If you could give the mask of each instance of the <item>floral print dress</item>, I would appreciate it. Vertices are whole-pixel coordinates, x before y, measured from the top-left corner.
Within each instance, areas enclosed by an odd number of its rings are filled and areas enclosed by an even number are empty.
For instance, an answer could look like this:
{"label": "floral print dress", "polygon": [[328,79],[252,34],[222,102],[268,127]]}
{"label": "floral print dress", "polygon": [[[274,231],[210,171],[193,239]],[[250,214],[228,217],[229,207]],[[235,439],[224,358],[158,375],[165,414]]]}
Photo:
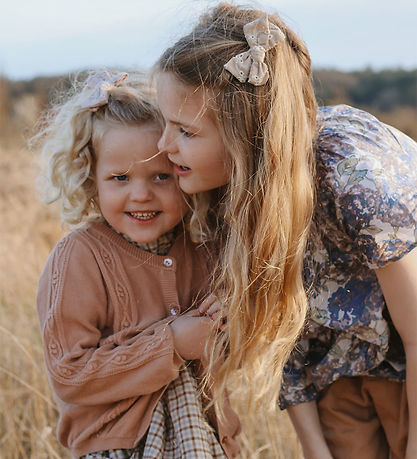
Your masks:
{"label": "floral print dress", "polygon": [[401,341],[392,323],[374,270],[401,258],[417,246],[417,144],[398,130],[382,123],[366,112],[344,105],[320,108],[318,115],[317,164],[317,202],[312,232],[305,258],[305,280],[309,296],[310,312],[305,331],[286,366],[280,400],[281,408],[318,398],[322,390],[340,377],[363,375],[377,376],[398,381],[405,380],[405,357]]}

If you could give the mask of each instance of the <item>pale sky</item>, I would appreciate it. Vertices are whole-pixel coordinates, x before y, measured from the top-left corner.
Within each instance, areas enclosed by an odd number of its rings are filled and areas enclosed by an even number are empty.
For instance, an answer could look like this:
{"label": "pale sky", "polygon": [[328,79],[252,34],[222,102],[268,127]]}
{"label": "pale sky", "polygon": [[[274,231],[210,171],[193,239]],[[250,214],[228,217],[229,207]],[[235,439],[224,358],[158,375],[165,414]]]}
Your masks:
{"label": "pale sky", "polygon": [[[191,29],[193,23],[208,6],[215,5],[219,1],[201,0],[2,0],[0,19],[0,73],[14,79],[30,78],[40,75],[53,75],[88,69],[110,67],[123,69],[130,68],[149,68],[166,47]],[[417,68],[417,0],[266,0],[257,2],[249,1],[234,2],[258,6],[270,12],[278,12],[282,17],[306,42],[316,68],[328,67],[343,70],[355,70],[369,66],[375,69],[388,68]]]}

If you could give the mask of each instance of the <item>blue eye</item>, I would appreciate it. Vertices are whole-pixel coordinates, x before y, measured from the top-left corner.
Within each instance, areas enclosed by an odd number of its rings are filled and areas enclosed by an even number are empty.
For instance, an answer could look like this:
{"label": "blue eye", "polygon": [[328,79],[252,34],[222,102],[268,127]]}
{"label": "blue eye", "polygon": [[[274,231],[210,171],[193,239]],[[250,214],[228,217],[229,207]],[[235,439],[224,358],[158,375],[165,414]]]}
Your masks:
{"label": "blue eye", "polygon": [[188,131],[181,127],[180,129],[181,135],[182,133],[185,137],[190,138],[194,136],[195,134],[192,133]]}
{"label": "blue eye", "polygon": [[116,181],[123,182],[128,180],[128,176],[125,174],[121,174],[123,175],[114,175],[113,177]]}
{"label": "blue eye", "polygon": [[161,173],[157,175],[156,174],[156,179],[159,181],[165,181],[169,179],[170,178],[170,174],[165,173]]}

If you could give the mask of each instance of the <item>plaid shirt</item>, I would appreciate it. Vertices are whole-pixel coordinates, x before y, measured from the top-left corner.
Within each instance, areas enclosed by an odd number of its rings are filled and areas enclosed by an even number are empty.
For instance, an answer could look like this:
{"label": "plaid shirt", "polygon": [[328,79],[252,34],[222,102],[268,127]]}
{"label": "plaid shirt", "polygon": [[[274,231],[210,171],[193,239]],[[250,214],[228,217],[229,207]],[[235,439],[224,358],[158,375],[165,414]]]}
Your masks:
{"label": "plaid shirt", "polygon": [[223,459],[227,458],[217,438],[213,429],[208,423],[203,413],[202,404],[198,391],[196,379],[192,374],[191,370],[183,366],[178,377],[168,387],[155,409],[151,421],[147,434],[135,449],[110,450],[93,453],[83,456],[83,459],[205,459]]}

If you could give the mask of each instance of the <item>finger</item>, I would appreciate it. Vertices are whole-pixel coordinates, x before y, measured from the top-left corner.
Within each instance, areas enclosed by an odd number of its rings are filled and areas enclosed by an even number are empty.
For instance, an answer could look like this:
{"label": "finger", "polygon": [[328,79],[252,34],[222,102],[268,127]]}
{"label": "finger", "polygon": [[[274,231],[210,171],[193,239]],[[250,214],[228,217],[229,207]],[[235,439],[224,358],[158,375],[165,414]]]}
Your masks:
{"label": "finger", "polygon": [[213,294],[210,294],[201,304],[198,309],[200,313],[201,314],[205,314],[207,311],[216,300]]}
{"label": "finger", "polygon": [[208,314],[208,316],[211,320],[215,321],[219,319],[220,315],[220,313],[219,312],[215,312],[212,314]]}
{"label": "finger", "polygon": [[223,311],[222,305],[216,301],[208,308],[207,313],[208,315],[212,315],[217,312],[223,312],[222,309]]}

